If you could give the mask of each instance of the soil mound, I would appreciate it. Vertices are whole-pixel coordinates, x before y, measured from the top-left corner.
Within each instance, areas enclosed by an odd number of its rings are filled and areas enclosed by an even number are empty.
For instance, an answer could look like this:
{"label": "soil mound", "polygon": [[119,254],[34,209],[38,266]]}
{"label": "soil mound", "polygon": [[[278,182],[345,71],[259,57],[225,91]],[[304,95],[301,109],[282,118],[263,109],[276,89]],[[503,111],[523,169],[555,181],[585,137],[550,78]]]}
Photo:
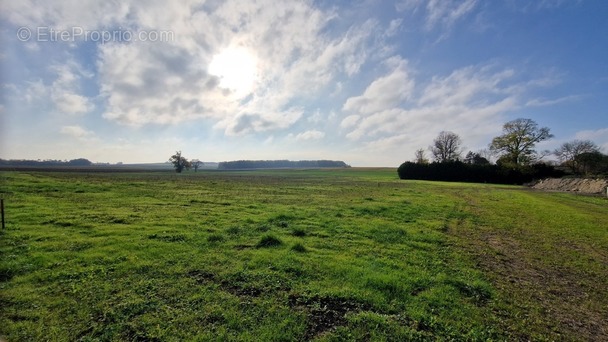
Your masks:
{"label": "soil mound", "polygon": [[594,179],[572,178],[563,178],[559,179],[555,178],[551,178],[542,180],[532,186],[532,188],[542,190],[565,191],[582,193],[593,194],[606,194],[606,190],[608,186],[608,180],[604,179]]}

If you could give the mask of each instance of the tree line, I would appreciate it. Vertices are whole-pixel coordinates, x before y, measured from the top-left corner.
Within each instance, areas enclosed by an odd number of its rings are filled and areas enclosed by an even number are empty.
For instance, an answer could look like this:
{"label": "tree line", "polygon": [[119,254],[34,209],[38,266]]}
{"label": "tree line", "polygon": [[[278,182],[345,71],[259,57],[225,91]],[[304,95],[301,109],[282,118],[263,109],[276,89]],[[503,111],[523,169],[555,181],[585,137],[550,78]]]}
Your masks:
{"label": "tree line", "polygon": [[[417,149],[414,162],[405,162],[397,169],[400,179],[411,179],[518,184],[549,177],[560,177],[568,173],[576,175],[608,175],[608,156],[601,153],[599,146],[589,140],[576,140],[565,143],[552,152],[547,150],[539,152],[535,150],[536,143],[553,138],[548,127],[540,127],[533,120],[520,118],[503,124],[503,133],[492,140],[487,149],[476,152],[470,151],[463,157],[464,149],[459,135],[449,131],[441,131],[428,149],[432,155],[433,163],[427,158],[424,149]],[[541,160],[552,153],[559,161],[558,168]],[[490,162],[495,157],[496,163]]]}
{"label": "tree line", "polygon": [[77,158],[79,159],[65,160],[8,160],[0,159],[0,166],[9,167],[61,167],[70,166],[77,167],[90,166],[94,164],[87,159],[83,158]]}
{"label": "tree line", "polygon": [[236,161],[220,162],[217,169],[224,170],[247,169],[263,169],[286,168],[346,168],[351,167],[343,161],[323,160],[303,160],[299,161],[281,160],[240,160]]}
{"label": "tree line", "polygon": [[[233,170],[256,169],[268,169],[291,168],[346,168],[351,167],[343,161],[321,160],[304,160],[300,161],[280,160],[239,160],[237,161],[231,161],[221,162],[217,165],[219,170]],[[195,172],[204,164],[197,159],[189,160],[183,156],[181,151],[176,151],[176,153],[170,157],[169,162],[172,163],[177,173],[193,168]]]}

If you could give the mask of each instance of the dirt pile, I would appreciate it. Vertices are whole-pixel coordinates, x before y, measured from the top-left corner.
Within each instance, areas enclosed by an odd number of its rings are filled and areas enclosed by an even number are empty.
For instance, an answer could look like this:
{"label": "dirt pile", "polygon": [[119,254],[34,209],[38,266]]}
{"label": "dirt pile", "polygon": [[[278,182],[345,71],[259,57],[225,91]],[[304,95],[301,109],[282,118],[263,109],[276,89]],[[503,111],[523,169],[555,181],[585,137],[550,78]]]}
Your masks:
{"label": "dirt pile", "polygon": [[532,188],[542,190],[565,191],[594,194],[606,194],[606,189],[608,186],[608,180],[604,179],[593,179],[571,178],[563,178],[561,179],[553,178],[542,180],[532,186]]}

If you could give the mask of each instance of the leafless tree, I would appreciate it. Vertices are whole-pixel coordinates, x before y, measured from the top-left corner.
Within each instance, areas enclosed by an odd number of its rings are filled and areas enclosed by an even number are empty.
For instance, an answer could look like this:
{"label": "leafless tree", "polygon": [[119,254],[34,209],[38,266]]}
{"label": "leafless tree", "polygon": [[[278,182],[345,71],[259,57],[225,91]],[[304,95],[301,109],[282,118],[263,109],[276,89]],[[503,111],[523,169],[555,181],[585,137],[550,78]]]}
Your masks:
{"label": "leafless tree", "polygon": [[460,137],[456,134],[452,132],[448,131],[442,131],[435,139],[432,146],[430,146],[431,153],[432,153],[435,160],[439,162],[446,162],[459,160],[461,158],[462,150],[462,142]]}
{"label": "leafless tree", "polygon": [[568,167],[575,173],[580,173],[582,172],[580,160],[579,156],[586,153],[593,153],[600,152],[600,147],[593,142],[589,140],[573,140],[573,141],[564,143],[557,149],[553,153],[559,160],[564,165]]}
{"label": "leafless tree", "polygon": [[415,162],[419,164],[428,164],[429,162],[425,155],[425,151],[421,148],[421,149],[416,150],[415,155]]}

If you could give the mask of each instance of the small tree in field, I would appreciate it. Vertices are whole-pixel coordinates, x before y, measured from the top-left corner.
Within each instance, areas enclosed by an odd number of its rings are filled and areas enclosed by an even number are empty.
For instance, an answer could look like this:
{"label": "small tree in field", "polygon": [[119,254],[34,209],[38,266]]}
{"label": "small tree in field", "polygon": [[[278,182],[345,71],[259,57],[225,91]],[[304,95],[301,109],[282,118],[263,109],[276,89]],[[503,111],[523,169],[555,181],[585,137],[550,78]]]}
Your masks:
{"label": "small tree in field", "polygon": [[197,159],[193,159],[191,162],[192,168],[193,168],[195,172],[204,164],[203,162]]}
{"label": "small tree in field", "polygon": [[169,161],[172,163],[177,173],[181,173],[184,169],[188,169],[191,167],[191,163],[184,157],[182,156],[181,151],[176,151],[176,153],[170,157]]}

